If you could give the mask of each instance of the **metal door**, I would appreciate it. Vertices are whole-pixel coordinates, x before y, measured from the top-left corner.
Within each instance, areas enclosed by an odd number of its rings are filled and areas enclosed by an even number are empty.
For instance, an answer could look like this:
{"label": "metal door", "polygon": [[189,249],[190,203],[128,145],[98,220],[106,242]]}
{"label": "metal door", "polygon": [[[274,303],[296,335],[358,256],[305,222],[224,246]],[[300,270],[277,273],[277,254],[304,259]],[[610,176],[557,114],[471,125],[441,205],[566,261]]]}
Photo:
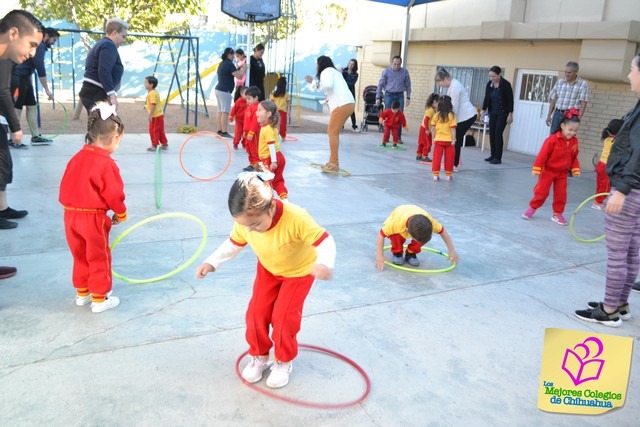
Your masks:
{"label": "metal door", "polygon": [[519,70],[517,86],[514,98],[514,119],[510,129],[508,150],[533,155],[537,155],[542,144],[549,134],[549,127],[545,124],[549,106],[549,95],[557,80],[558,76],[557,72],[533,70]]}

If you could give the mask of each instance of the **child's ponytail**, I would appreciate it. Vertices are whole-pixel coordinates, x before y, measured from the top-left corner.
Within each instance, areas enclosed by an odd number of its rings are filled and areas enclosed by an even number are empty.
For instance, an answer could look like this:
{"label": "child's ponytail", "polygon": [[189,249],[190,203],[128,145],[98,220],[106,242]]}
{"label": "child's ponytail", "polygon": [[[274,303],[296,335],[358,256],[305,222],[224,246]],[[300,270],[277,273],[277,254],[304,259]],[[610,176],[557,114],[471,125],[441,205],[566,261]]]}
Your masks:
{"label": "child's ponytail", "polygon": [[605,139],[609,137],[615,137],[619,132],[624,122],[620,119],[612,119],[608,124],[606,128],[604,128],[601,135],[601,139]]}

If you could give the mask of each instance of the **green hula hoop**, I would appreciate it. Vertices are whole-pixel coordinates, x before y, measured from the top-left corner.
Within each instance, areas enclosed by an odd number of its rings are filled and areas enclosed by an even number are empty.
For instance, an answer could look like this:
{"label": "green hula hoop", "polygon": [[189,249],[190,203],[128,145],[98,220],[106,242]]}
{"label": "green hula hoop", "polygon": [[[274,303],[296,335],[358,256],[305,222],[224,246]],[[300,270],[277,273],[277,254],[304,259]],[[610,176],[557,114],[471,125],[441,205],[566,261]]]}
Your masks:
{"label": "green hula hoop", "polygon": [[383,146],[381,143],[378,147],[378,148],[388,150],[402,151],[406,151],[407,149],[404,147],[399,145],[395,147],[391,146],[393,145],[389,143],[387,143],[387,146]]}
{"label": "green hula hoop", "polygon": [[129,278],[119,274],[114,270],[112,269],[113,276],[124,281],[135,284],[144,284],[162,280],[172,276],[184,270],[198,258],[204,249],[207,239],[207,232],[205,224],[198,218],[190,214],[177,212],[175,213],[166,213],[153,216],[143,220],[135,224],[118,236],[111,245],[112,252],[120,241],[131,232],[143,225],[156,220],[170,218],[181,218],[188,219],[200,225],[203,233],[202,240],[195,253],[184,263],[172,271],[159,276],[147,279],[139,279]]}
{"label": "green hula hoop", "polygon": [[[340,167],[339,172],[324,172],[326,173],[335,174],[333,175],[350,176],[351,174],[349,170],[343,169],[341,169]],[[317,169],[322,169],[322,168],[324,165],[317,163],[311,163],[310,166]]]}
{"label": "green hula hoop", "polygon": [[[64,123],[60,131],[52,136],[50,136],[42,135],[42,136],[50,139],[54,139],[64,133],[68,125],[69,119],[69,115],[67,110],[65,106],[60,102],[56,100],[53,101],[58,104],[63,110],[65,115],[65,118]],[[32,135],[36,135],[40,133],[39,132],[35,132],[28,120],[27,122],[28,124]],[[35,106],[39,107],[40,103],[38,102]]]}
{"label": "green hula hoop", "polygon": [[[415,273],[430,274],[434,274],[448,272],[452,270],[456,267],[456,264],[452,262],[450,266],[440,269],[426,269],[412,268],[396,265],[386,260],[385,259],[384,264],[399,270]],[[445,253],[439,250],[427,247],[423,247],[422,250],[439,254],[448,259],[448,254]],[[391,244],[383,248],[383,250],[391,249]],[[408,245],[404,245],[405,249]]]}
{"label": "green hula hoop", "polygon": [[154,188],[155,204],[157,209],[160,209],[161,205],[162,197],[162,168],[160,152],[161,148],[159,144],[156,149],[155,157],[154,170]]}
{"label": "green hula hoop", "polygon": [[572,235],[575,239],[581,242],[588,243],[596,242],[601,240],[606,236],[603,234],[600,236],[593,239],[584,239],[578,236],[575,232],[573,226],[574,220],[581,208],[589,202],[597,197],[602,196],[607,196],[611,193],[606,192],[604,193],[599,193],[592,196],[588,198],[579,205],[574,212],[571,217],[569,224],[569,228]]}

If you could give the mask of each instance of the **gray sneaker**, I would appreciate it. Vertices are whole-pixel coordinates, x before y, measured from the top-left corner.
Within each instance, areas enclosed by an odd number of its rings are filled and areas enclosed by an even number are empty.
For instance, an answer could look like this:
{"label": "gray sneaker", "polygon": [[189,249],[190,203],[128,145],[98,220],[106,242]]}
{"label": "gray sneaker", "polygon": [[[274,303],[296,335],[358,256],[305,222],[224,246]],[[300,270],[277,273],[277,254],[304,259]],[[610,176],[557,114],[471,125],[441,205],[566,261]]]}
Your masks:
{"label": "gray sneaker", "polygon": [[598,303],[597,307],[593,309],[581,310],[576,310],[575,315],[580,319],[592,323],[599,323],[611,327],[619,327],[622,323],[619,312],[617,310],[613,313],[608,313],[603,309],[602,303]]}
{"label": "gray sneaker", "polygon": [[414,267],[418,267],[420,264],[420,262],[415,253],[411,253],[407,252],[405,255],[405,259],[410,266]]}
{"label": "gray sneaker", "polygon": [[392,258],[391,262],[395,265],[403,265],[404,263],[404,259],[402,254],[392,254]]}
{"label": "gray sneaker", "polygon": [[11,140],[10,139],[8,143],[9,147],[11,147],[17,149],[28,149],[29,147],[25,144],[19,143],[17,144],[15,143]]}

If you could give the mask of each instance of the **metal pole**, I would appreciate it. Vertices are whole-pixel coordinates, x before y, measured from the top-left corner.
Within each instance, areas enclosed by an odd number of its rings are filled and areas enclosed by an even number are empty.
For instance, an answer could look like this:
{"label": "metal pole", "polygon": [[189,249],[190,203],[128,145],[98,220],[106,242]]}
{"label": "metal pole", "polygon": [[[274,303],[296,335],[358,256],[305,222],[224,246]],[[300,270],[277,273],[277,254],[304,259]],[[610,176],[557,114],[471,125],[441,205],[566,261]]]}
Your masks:
{"label": "metal pole", "polygon": [[407,7],[406,12],[405,26],[403,35],[400,55],[406,67],[407,59],[407,55],[408,45],[410,34],[410,21],[411,19],[410,12],[416,0],[412,0]]}

